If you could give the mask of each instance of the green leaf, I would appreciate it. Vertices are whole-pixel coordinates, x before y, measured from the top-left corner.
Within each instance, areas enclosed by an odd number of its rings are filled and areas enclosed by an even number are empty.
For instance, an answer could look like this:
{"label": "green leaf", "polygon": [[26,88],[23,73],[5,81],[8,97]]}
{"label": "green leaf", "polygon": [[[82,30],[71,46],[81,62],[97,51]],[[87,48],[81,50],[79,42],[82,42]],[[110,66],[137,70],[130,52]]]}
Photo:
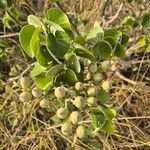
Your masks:
{"label": "green leaf", "polygon": [[101,129],[107,133],[112,134],[114,134],[114,131],[112,121],[108,120],[107,120]]}
{"label": "green leaf", "polygon": [[3,9],[7,7],[7,1],[5,0],[1,0],[0,3],[0,8]]}
{"label": "green leaf", "polygon": [[126,16],[122,22],[123,25],[127,26],[132,28],[134,24],[134,18],[130,17],[132,16],[127,16],[127,18]]}
{"label": "green leaf", "polygon": [[141,46],[145,46],[146,44],[146,40],[145,36],[141,36],[138,38],[138,42]]}
{"label": "green leaf", "polygon": [[129,39],[129,34],[125,33],[122,33],[122,37],[121,42],[122,45],[126,45],[128,43]]}
{"label": "green leaf", "polygon": [[114,56],[120,57],[120,58],[125,56],[126,54],[126,52],[124,48],[121,44],[118,43],[115,49]]}
{"label": "green leaf", "polygon": [[87,34],[87,39],[86,37],[87,40],[95,38],[99,36],[101,36],[105,33],[104,32],[102,28],[99,24],[100,23],[96,22],[93,29]]}
{"label": "green leaf", "polygon": [[46,18],[49,20],[58,24],[63,28],[66,30],[71,30],[71,26],[69,20],[67,16],[64,12],[59,9],[49,9],[46,14]]}
{"label": "green leaf", "polygon": [[111,56],[112,50],[111,45],[106,41],[101,41],[97,43],[96,43],[93,48],[93,51],[96,52],[97,52],[97,53],[100,57],[102,59],[107,59]]}
{"label": "green leaf", "polygon": [[30,48],[30,42],[33,34],[35,30],[35,27],[31,25],[27,25],[23,27],[20,32],[19,38],[21,45],[22,46],[24,50],[28,55],[29,56],[33,58],[34,57],[34,53]]}
{"label": "green leaf", "polygon": [[105,115],[109,121],[110,120],[111,120],[116,117],[116,111],[113,107],[109,108],[102,107],[102,110]]}
{"label": "green leaf", "polygon": [[101,128],[105,123],[107,119],[103,112],[99,109],[92,109],[91,112],[92,122],[93,126],[98,127],[100,127]]}
{"label": "green leaf", "polygon": [[107,38],[106,36],[104,40],[106,41],[111,45],[112,49],[114,49],[116,45],[116,41],[111,37],[108,36]]}
{"label": "green leaf", "polygon": [[107,103],[110,99],[110,95],[109,97],[108,93],[106,93],[102,88],[98,93],[97,98],[98,102],[103,103]]}
{"label": "green leaf", "polygon": [[29,15],[27,19],[28,20],[28,24],[33,25],[35,28],[42,27],[42,23],[39,18],[33,15]]}
{"label": "green leaf", "polygon": [[68,43],[70,43],[70,39],[68,35],[64,32],[60,31],[56,31],[55,36],[51,33],[48,34],[47,41],[48,47],[51,52],[56,56],[58,57],[62,57],[66,54],[69,49],[70,44]]}
{"label": "green leaf", "polygon": [[41,65],[46,67],[47,66],[49,62],[54,61],[55,61],[51,55],[49,53],[45,45],[41,45],[43,46],[40,46],[40,48],[37,53],[37,57],[36,55],[37,60],[39,63]]}
{"label": "green leaf", "polygon": [[74,46],[75,48],[74,53],[76,53],[76,55],[81,57],[86,58],[92,61],[96,60],[95,59],[95,58],[94,54],[80,45],[75,43],[74,42]]}
{"label": "green leaf", "polygon": [[143,27],[148,28],[150,28],[150,13],[145,13],[142,17],[141,23]]}
{"label": "green leaf", "polygon": [[58,72],[59,72],[65,67],[61,64],[57,64],[59,65],[56,65],[49,69],[46,74],[47,78],[51,78],[56,76]]}
{"label": "green leaf", "polygon": [[40,63],[36,63],[34,67],[30,73],[30,76],[33,77],[34,77],[42,73],[47,70],[47,67],[44,67],[39,64]]}
{"label": "green leaf", "polygon": [[71,69],[78,73],[81,71],[81,68],[79,60],[75,54],[71,55],[71,56],[67,63]]}
{"label": "green leaf", "polygon": [[74,40],[74,43],[76,43],[80,45],[84,46],[85,42],[85,41],[84,37],[80,36],[76,36]]}
{"label": "green leaf", "polygon": [[35,30],[32,36],[30,44],[30,48],[34,53],[35,56],[37,56],[37,54],[40,48],[40,40],[39,35],[41,32],[42,31],[41,28],[39,28]]}
{"label": "green leaf", "polygon": [[120,37],[121,33],[119,30],[120,29],[114,28],[110,29],[107,29],[104,34],[104,37],[110,37],[116,40]]}
{"label": "green leaf", "polygon": [[43,90],[49,90],[49,89],[52,85],[53,84],[53,80],[51,78],[51,80],[47,78],[44,74],[43,74],[36,76],[35,82],[37,87]]}

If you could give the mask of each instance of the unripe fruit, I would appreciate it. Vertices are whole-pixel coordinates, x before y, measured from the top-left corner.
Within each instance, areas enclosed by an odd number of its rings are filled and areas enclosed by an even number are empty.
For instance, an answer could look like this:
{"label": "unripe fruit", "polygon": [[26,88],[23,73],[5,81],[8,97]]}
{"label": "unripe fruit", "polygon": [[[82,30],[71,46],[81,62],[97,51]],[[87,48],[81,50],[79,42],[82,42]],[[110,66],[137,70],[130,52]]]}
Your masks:
{"label": "unripe fruit", "polygon": [[103,75],[101,73],[97,73],[96,75],[95,73],[93,77],[94,81],[98,81],[97,82],[102,80],[103,79]]}
{"label": "unripe fruit", "polygon": [[79,91],[83,90],[84,86],[85,85],[81,82],[77,82],[75,85],[75,89]]}
{"label": "unripe fruit", "polygon": [[116,71],[117,69],[116,65],[112,65],[111,67],[111,71]]}
{"label": "unripe fruit", "polygon": [[40,106],[43,108],[48,108],[50,104],[49,100],[44,99],[40,101]]}
{"label": "unripe fruit", "polygon": [[83,138],[85,135],[85,130],[86,130],[84,126],[78,126],[76,130],[76,134],[78,138]]}
{"label": "unripe fruit", "polygon": [[61,131],[64,135],[69,136],[72,132],[72,125],[71,124],[66,122],[67,123],[64,123],[61,127]]}
{"label": "unripe fruit", "polygon": [[96,63],[91,63],[88,68],[91,73],[95,73],[96,72],[98,68]]}
{"label": "unripe fruit", "polygon": [[54,92],[56,97],[58,98],[62,98],[66,96],[65,95],[66,92],[64,87],[58,87],[54,90],[56,91]]}
{"label": "unripe fruit", "polygon": [[21,77],[20,80],[20,84],[22,88],[29,88],[31,84],[31,81],[29,77]]}
{"label": "unripe fruit", "polygon": [[103,61],[102,63],[101,61],[101,66],[103,70],[105,70],[109,69],[110,65],[110,61]]}
{"label": "unripe fruit", "polygon": [[57,110],[57,114],[58,118],[63,119],[64,119],[68,116],[68,112],[67,108],[62,107]]}
{"label": "unripe fruit", "polygon": [[70,115],[70,120],[72,124],[77,124],[77,122],[78,122],[80,117],[80,113],[77,111],[73,111]]}
{"label": "unripe fruit", "polygon": [[76,94],[75,90],[68,90],[67,94],[71,97],[77,96],[76,95]]}
{"label": "unripe fruit", "polygon": [[102,87],[104,91],[109,91],[111,87],[110,82],[106,80],[107,81],[103,81],[102,83]]}
{"label": "unripe fruit", "polygon": [[22,92],[19,97],[22,102],[26,102],[31,100],[32,98],[32,96],[30,92],[26,91],[27,92]]}
{"label": "unripe fruit", "polygon": [[84,100],[82,96],[78,96],[74,98],[76,99],[73,101],[73,103],[78,109],[82,109],[84,106]]}
{"label": "unripe fruit", "polygon": [[96,88],[94,87],[90,87],[87,92],[88,95],[91,96],[95,96],[96,94]]}
{"label": "unripe fruit", "polygon": [[33,89],[32,90],[32,95],[37,98],[41,97],[42,95],[42,90],[36,87]]}
{"label": "unripe fruit", "polygon": [[96,103],[96,98],[94,97],[88,97],[87,100],[87,105],[90,107],[94,106]]}

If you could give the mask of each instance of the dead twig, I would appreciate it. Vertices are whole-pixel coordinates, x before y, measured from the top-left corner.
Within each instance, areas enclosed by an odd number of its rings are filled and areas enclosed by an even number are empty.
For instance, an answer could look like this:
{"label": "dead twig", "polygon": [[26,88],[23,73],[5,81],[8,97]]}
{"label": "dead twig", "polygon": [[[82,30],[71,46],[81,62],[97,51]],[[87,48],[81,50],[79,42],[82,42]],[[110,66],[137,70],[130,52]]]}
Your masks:
{"label": "dead twig", "polygon": [[2,35],[0,36],[1,40],[3,38],[9,38],[14,37],[19,35],[19,33],[11,33],[13,34]]}

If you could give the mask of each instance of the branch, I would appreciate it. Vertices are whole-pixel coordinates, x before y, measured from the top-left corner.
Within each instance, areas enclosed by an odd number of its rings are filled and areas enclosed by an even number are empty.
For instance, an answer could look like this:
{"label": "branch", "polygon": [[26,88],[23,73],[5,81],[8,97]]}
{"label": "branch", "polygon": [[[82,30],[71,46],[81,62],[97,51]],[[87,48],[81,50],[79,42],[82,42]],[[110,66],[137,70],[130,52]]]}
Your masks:
{"label": "branch", "polygon": [[9,38],[14,37],[19,35],[19,33],[14,33],[6,35],[1,35],[0,38]]}

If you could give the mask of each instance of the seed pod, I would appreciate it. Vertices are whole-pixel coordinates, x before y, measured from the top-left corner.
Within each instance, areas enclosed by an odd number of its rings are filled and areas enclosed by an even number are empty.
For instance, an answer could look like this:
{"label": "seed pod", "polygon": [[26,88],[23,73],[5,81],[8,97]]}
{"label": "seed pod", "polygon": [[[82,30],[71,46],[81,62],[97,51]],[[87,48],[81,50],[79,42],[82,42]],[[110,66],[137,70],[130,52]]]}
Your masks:
{"label": "seed pod", "polygon": [[74,98],[76,99],[73,101],[73,103],[78,109],[82,109],[84,106],[84,100],[82,96],[78,96]]}
{"label": "seed pod", "polygon": [[79,120],[80,116],[80,113],[77,111],[73,111],[70,115],[70,120],[72,124],[77,124]]}
{"label": "seed pod", "polygon": [[62,107],[57,110],[57,114],[58,118],[63,119],[65,119],[68,115],[68,110],[69,109]]}
{"label": "seed pod", "polygon": [[40,101],[40,106],[43,108],[48,108],[50,104],[49,100],[44,99]]}
{"label": "seed pod", "polygon": [[103,61],[102,63],[101,61],[101,66],[103,70],[106,70],[110,68],[110,61]]}
{"label": "seed pod", "polygon": [[31,83],[31,79],[28,77],[21,77],[20,80],[20,84],[23,89],[28,88],[30,87]]}
{"label": "seed pod", "polygon": [[22,92],[19,97],[22,102],[27,102],[31,100],[32,98],[32,96],[30,92],[26,91],[27,92]]}
{"label": "seed pod", "polygon": [[87,104],[89,107],[93,107],[96,103],[96,98],[94,97],[88,97],[87,100]]}
{"label": "seed pod", "polygon": [[91,96],[95,96],[96,94],[96,88],[94,87],[90,87],[87,92],[88,95]]}
{"label": "seed pod", "polygon": [[56,88],[54,93],[57,98],[61,98],[65,97],[65,94],[66,92],[64,87],[58,87]]}
{"label": "seed pod", "polygon": [[32,95],[37,98],[41,97],[42,95],[42,90],[36,87],[33,89],[32,90]]}
{"label": "seed pod", "polygon": [[98,68],[96,63],[91,63],[88,68],[91,73],[95,73],[96,72]]}
{"label": "seed pod", "polygon": [[86,128],[83,126],[78,126],[76,130],[76,134],[78,138],[84,138],[85,134],[85,132]]}
{"label": "seed pod", "polygon": [[93,77],[94,81],[97,81],[98,82],[102,80],[103,79],[103,75],[100,73],[96,73],[98,74],[94,74]]}
{"label": "seed pod", "polygon": [[83,90],[84,86],[85,85],[81,82],[77,82],[75,85],[75,89],[79,91]]}
{"label": "seed pod", "polygon": [[64,123],[61,127],[61,131],[64,135],[68,136],[72,134],[72,125],[69,123],[68,122]]}
{"label": "seed pod", "polygon": [[107,80],[102,82],[102,87],[104,91],[108,92],[110,90],[111,86],[109,81]]}
{"label": "seed pod", "polygon": [[68,93],[68,96],[72,97],[76,96],[76,91],[74,90],[70,90],[72,89],[68,90],[67,95]]}

